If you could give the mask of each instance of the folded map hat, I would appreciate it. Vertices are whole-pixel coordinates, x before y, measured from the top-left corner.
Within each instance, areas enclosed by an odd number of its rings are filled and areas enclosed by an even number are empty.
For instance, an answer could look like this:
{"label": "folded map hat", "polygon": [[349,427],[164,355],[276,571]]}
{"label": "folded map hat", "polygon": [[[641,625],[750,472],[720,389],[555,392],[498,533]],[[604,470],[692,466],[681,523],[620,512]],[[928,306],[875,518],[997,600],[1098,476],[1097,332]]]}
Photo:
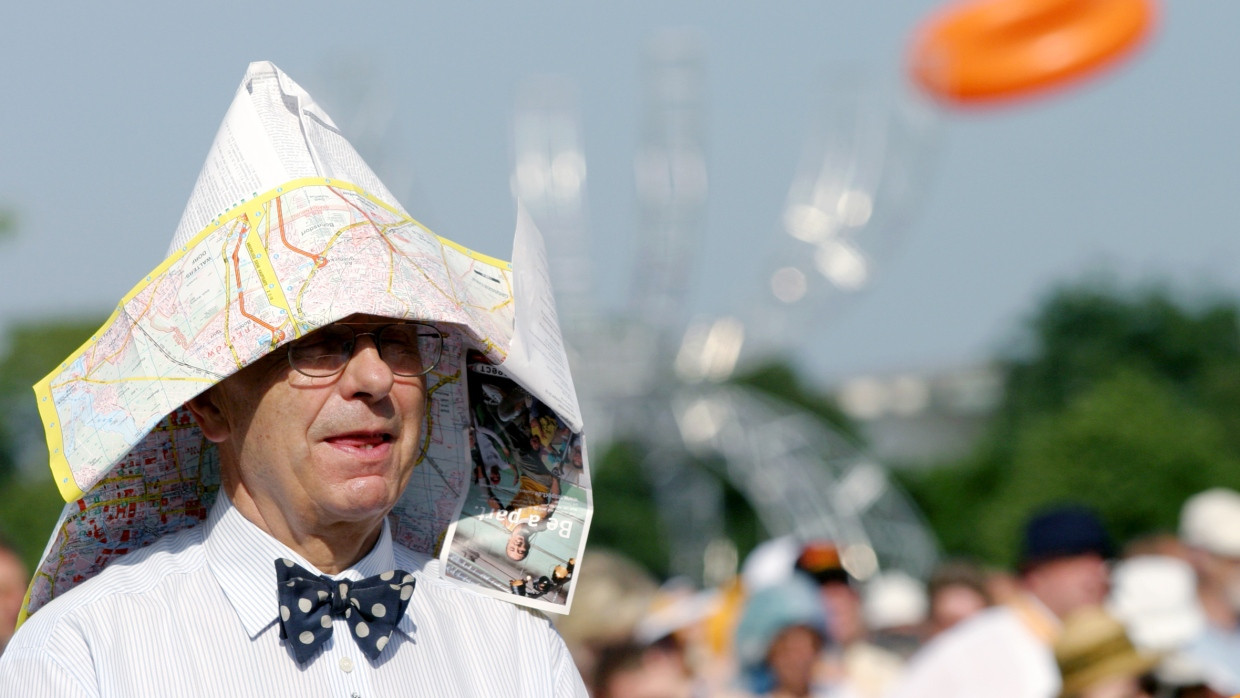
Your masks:
{"label": "folded map hat", "polygon": [[[576,435],[582,424],[549,289],[541,240],[528,217],[519,209],[512,264],[481,255],[433,234],[406,213],[311,96],[270,62],[251,64],[216,136],[164,262],[137,283],[94,336],[34,387],[49,446],[52,473],[67,503],[31,585],[22,616],[96,574],[118,556],[204,520],[219,487],[218,457],[182,404],[229,375],[307,332],[358,312],[434,323],[445,334],[444,356],[429,377],[424,452],[390,520],[396,540],[414,550],[435,554],[458,513],[471,478],[470,412],[466,355],[494,365]],[[590,511],[588,491],[578,527],[580,551]],[[588,473],[576,483],[588,488]]]}

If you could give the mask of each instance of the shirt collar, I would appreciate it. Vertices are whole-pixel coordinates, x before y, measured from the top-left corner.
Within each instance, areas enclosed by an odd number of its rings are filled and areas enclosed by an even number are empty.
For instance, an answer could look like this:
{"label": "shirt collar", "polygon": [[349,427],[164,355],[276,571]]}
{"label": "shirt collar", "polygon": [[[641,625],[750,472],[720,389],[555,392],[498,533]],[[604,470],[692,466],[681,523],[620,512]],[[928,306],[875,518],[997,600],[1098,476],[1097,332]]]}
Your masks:
{"label": "shirt collar", "polygon": [[[278,599],[274,562],[280,558],[287,558],[316,574],[323,574],[316,567],[285,545],[272,537],[242,515],[225,493],[221,490],[205,524],[204,545],[208,565],[226,597],[233,607],[251,639],[273,624],[278,616]],[[379,539],[369,553],[354,565],[330,578],[358,580],[394,569],[395,561],[390,525],[385,518]],[[407,610],[397,628],[409,635],[414,627]]]}
{"label": "shirt collar", "polygon": [[1030,632],[1045,644],[1051,645],[1059,634],[1061,627],[1061,621],[1040,599],[1031,593],[1026,592],[1016,596],[1010,601],[1010,605],[1014,610],[1018,618]]}

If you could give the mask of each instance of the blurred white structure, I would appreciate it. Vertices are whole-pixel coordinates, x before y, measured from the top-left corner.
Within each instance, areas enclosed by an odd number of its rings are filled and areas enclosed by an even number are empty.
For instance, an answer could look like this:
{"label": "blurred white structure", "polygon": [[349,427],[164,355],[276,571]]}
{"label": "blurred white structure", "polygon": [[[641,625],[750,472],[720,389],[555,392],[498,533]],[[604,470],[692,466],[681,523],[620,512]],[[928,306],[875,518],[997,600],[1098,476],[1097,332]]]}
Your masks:
{"label": "blurred white structure", "polygon": [[858,425],[873,455],[884,462],[904,466],[922,466],[961,456],[968,452],[982,433],[1002,397],[1002,379],[998,370],[989,365],[933,371],[910,371],[887,374],[858,376],[843,382],[833,390],[833,395],[843,411]]}
{"label": "blurred white structure", "polygon": [[[570,86],[545,78],[522,87],[514,120],[514,194],[520,197],[543,232],[583,410],[596,448],[615,438],[638,440],[647,456],[643,467],[656,495],[671,554],[670,571],[710,585],[736,574],[737,552],[725,535],[724,482],[745,494],[771,537],[830,538],[842,548],[847,568],[862,580],[887,567],[925,576],[935,561],[936,545],[918,514],[881,465],[814,416],[745,388],[725,384],[743,354],[777,347],[795,323],[807,321],[821,297],[821,278],[852,292],[869,284],[872,268],[849,267],[849,260],[867,265],[874,246],[868,237],[910,188],[891,176],[892,154],[904,147],[889,138],[890,124],[876,104],[840,93],[842,117],[832,113],[819,136],[829,142],[811,147],[806,158],[819,162],[797,178],[790,201],[791,233],[816,245],[819,252],[793,251],[800,261],[817,258],[816,266],[775,273],[778,281],[754,294],[781,301],[759,301],[750,318],[726,317],[690,323],[685,313],[688,287],[703,240],[708,189],[704,128],[706,99],[702,49],[695,36],[670,32],[652,40],[644,68],[645,99],[635,170],[639,217],[639,255],[634,268],[629,309],[623,318],[599,317],[589,284],[585,199],[587,166]],[[761,341],[749,341],[755,326]]]}

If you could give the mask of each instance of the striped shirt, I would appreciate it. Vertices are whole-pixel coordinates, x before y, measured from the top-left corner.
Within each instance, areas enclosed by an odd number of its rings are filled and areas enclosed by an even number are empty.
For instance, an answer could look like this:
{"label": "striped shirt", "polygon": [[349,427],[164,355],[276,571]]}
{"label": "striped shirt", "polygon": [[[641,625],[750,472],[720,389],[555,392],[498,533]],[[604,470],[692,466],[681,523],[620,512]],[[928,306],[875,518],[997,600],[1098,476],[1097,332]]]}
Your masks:
{"label": "striped shirt", "polygon": [[396,568],[414,573],[417,588],[388,645],[373,663],[356,647],[344,619],[335,619],[331,639],[304,665],[298,665],[279,634],[275,560],[284,556],[313,571],[315,567],[244,518],[221,493],[206,523],[167,537],[111,563],[103,572],[44,606],[19,629],[0,658],[0,698],[38,696],[208,696],[215,698],[236,696],[373,698],[391,696],[585,696],[587,692],[564,644],[545,616],[481,595],[441,578],[439,562],[394,544],[387,523],[375,548],[353,567],[334,577],[359,579]]}

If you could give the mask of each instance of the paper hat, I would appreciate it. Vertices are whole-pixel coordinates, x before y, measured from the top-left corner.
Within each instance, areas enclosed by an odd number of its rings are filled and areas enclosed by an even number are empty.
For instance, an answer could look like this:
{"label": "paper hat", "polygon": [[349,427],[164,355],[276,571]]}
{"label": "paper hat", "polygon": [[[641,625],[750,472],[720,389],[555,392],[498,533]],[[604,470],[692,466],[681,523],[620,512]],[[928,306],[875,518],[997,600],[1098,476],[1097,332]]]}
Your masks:
{"label": "paper hat", "polygon": [[[522,388],[576,434],[582,424],[546,278],[542,241],[529,218],[519,211],[513,263],[482,256],[433,234],[405,212],[310,95],[270,62],[251,63],[215,139],[173,239],[167,259],[131,290],[96,334],[35,387],[57,485],[68,502],[37,571],[24,608],[24,615],[97,573],[114,558],[204,519],[216,495],[220,479],[216,452],[181,405],[224,378],[303,334],[356,313],[426,321],[440,328],[445,337],[444,356],[428,378],[423,456],[390,518],[397,542],[430,555],[440,550],[470,487],[471,457],[467,356],[475,356]],[[575,512],[575,549],[580,554],[591,510],[587,469],[576,478]]]}

